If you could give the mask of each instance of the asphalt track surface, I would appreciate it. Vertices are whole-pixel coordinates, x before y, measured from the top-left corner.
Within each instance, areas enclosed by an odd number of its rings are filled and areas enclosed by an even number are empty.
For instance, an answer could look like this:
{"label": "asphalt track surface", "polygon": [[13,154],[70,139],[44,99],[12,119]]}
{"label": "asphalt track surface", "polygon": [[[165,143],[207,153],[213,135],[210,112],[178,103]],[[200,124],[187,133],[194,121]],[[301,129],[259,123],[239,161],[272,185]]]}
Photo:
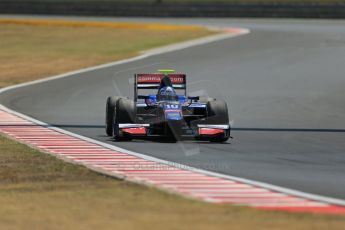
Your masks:
{"label": "asphalt track surface", "polygon": [[[345,199],[345,27],[344,21],[292,21],[210,19],[172,20],[167,18],[167,22],[202,24],[228,27],[233,26],[243,27],[251,29],[251,34],[155,56],[129,63],[74,75],[70,77],[42,83],[12,90],[0,95],[0,103],[12,109],[53,125],[58,126],[70,131],[130,150],[167,160],[221,173],[259,181],[307,192],[336,198]],[[231,133],[235,138],[224,144],[187,141],[175,144],[146,141],[139,141],[117,143],[105,135],[104,128],[105,98],[110,95],[121,95],[133,97],[133,88],[130,84],[133,73],[144,72],[154,72],[159,68],[173,68],[180,72],[187,72],[190,93],[200,93],[227,101],[235,130]],[[156,19],[144,19],[149,22]]]}

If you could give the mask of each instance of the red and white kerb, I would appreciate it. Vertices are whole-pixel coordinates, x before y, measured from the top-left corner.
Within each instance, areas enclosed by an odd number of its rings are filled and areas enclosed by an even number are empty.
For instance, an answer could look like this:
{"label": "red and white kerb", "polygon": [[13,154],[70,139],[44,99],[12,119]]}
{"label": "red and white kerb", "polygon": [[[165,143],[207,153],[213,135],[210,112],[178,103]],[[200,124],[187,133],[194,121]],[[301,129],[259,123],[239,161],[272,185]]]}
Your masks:
{"label": "red and white kerb", "polygon": [[[110,175],[125,178],[131,181],[142,183],[170,190],[183,195],[215,203],[225,203],[248,206],[268,210],[280,210],[296,212],[306,212],[340,214],[345,214],[345,207],[334,205],[319,201],[288,194],[249,184],[233,180],[208,175],[185,168],[177,167],[173,165],[169,165],[146,159],[120,151],[116,151],[97,144],[91,143],[83,139],[72,136],[41,126],[10,113],[0,110],[0,133],[5,134],[14,139],[66,160],[81,164],[91,169],[103,172]],[[145,130],[140,127],[132,129],[122,130],[133,133],[141,133]],[[204,133],[213,134],[220,131],[216,129],[201,129],[200,131]]]}

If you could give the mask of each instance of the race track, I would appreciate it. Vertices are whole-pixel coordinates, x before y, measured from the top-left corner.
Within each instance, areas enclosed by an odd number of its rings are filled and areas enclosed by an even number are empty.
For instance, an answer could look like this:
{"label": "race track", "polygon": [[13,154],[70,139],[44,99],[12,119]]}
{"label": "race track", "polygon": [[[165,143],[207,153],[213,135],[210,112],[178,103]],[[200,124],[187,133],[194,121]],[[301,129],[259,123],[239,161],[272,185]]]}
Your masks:
{"label": "race track", "polygon": [[[345,199],[345,21],[287,21],[214,19],[166,20],[167,22],[190,23],[229,27],[243,27],[251,29],[251,34],[159,55],[133,62],[75,75],[65,78],[24,87],[8,91],[0,95],[0,103],[12,109],[40,120],[76,133],[131,150],[159,158],[221,173],[259,181],[316,194]],[[105,98],[110,95],[123,95],[133,97],[133,90],[129,83],[134,73],[145,72],[154,72],[159,68],[172,68],[188,74],[189,91],[227,100],[234,129],[232,133],[234,139],[224,144],[214,144],[189,141],[173,144],[145,141],[140,141],[116,143],[104,134],[104,122]]]}

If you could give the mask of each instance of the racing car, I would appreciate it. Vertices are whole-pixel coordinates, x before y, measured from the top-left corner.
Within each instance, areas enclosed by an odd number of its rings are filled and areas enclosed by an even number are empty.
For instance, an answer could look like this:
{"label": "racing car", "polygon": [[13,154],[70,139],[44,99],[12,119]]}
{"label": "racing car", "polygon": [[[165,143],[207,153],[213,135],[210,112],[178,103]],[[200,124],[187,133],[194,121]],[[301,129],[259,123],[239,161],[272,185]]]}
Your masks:
{"label": "racing car", "polygon": [[134,74],[134,100],[124,97],[116,96],[108,97],[106,104],[106,116],[105,120],[106,128],[106,134],[115,138],[116,141],[129,141],[135,138],[156,138],[175,142],[179,140],[188,139],[202,140],[213,142],[226,142],[230,137],[230,129],[228,111],[226,102],[211,98],[201,99],[200,96],[187,96],[187,83],[185,74],[178,74],[171,70],[158,70],[159,73],[147,74]]}

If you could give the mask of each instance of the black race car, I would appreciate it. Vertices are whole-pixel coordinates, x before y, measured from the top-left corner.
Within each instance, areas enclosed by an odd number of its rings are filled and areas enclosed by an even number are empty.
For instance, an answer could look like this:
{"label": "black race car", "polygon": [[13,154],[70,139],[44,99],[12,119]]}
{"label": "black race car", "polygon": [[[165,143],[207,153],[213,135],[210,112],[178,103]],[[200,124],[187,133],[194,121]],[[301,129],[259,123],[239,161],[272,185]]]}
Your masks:
{"label": "black race car", "polygon": [[[107,98],[106,107],[106,132],[108,136],[113,136],[117,141],[128,140],[135,138],[157,138],[161,140],[175,141],[185,139],[204,140],[214,142],[224,142],[228,140],[230,136],[230,128],[227,104],[223,101],[210,98],[202,100],[197,96],[186,96],[186,74],[175,74],[169,70],[164,70],[157,74],[136,74],[134,77],[135,82],[134,93],[134,100],[124,97],[115,96]],[[139,91],[151,91],[139,95]],[[179,95],[177,91],[183,91]]]}

